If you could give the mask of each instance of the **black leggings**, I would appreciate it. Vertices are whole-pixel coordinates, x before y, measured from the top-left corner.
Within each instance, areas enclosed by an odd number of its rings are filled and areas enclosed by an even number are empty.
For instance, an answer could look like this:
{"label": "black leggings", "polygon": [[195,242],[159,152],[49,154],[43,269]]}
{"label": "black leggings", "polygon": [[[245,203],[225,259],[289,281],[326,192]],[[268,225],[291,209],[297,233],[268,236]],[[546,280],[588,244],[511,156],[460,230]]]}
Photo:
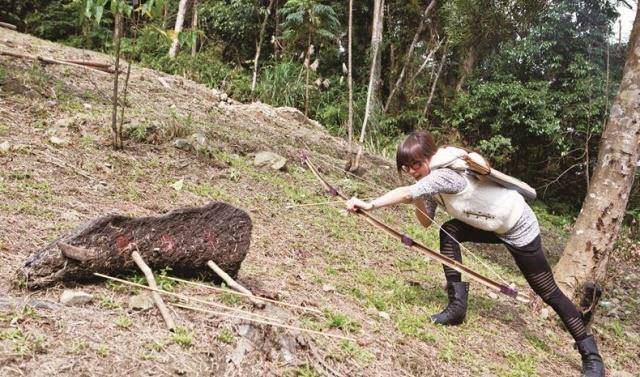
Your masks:
{"label": "black leggings", "polygon": [[[507,247],[530,286],[543,300],[547,304],[552,307],[559,316],[575,340],[579,341],[587,337],[581,314],[573,303],[561,291],[554,280],[550,266],[543,253],[540,234],[529,244],[522,247],[517,247],[508,244],[497,237],[495,233],[478,229],[455,219],[445,223],[440,231],[440,249],[442,254],[461,262],[461,253],[459,244],[451,238],[453,237],[460,242],[471,242],[496,244],[503,243]],[[448,282],[460,282],[462,274],[444,265],[445,276]]]}

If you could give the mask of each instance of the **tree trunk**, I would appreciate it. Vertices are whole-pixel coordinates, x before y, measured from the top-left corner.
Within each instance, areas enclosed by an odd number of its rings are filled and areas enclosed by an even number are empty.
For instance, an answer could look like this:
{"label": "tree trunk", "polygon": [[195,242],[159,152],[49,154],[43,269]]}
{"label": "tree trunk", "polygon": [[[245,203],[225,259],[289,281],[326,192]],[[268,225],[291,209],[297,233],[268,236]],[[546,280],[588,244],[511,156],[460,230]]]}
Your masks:
{"label": "tree trunk", "polygon": [[112,124],[111,124],[113,135],[113,149],[122,149],[122,138],[118,128],[117,118],[118,96],[119,73],[120,53],[122,30],[122,26],[123,18],[121,13],[117,12],[114,18],[114,30],[113,37],[115,49],[115,69],[113,81],[112,108]]}
{"label": "tree trunk", "polygon": [[175,58],[179,47],[179,34],[182,33],[184,20],[187,8],[188,0],[180,0],[179,5],[176,21],[174,29],[174,34],[171,47],[170,46],[169,55],[171,59]]}
{"label": "tree trunk", "polygon": [[423,13],[421,20],[405,57],[404,63],[400,73],[396,82],[390,93],[384,106],[384,112],[387,112],[394,95],[400,86],[403,80],[414,50],[419,38],[422,33],[424,29],[425,22],[431,9],[436,5],[436,0],[431,0]]}
{"label": "tree trunk", "polygon": [[311,63],[312,47],[311,43],[312,39],[311,34],[309,34],[308,39],[308,46],[307,51],[306,58],[304,63],[306,72],[305,77],[305,98],[304,113],[305,117],[308,117],[309,90],[310,68]]}
{"label": "tree trunk", "polygon": [[466,79],[473,69],[476,61],[477,57],[474,47],[469,47],[466,52],[467,52],[462,65],[461,70],[457,84],[455,89],[456,93],[460,92],[463,86]]}
{"label": "tree trunk", "polygon": [[428,54],[418,69],[412,76],[411,80],[414,81],[417,77],[424,69],[428,63],[435,52],[437,52],[442,45],[444,40],[440,40],[437,44]]}
{"label": "tree trunk", "polygon": [[253,93],[255,90],[257,79],[258,62],[259,60],[261,50],[261,46],[263,42],[267,23],[269,16],[270,16],[272,7],[274,3],[274,0],[270,0],[268,5],[266,14],[262,22],[260,31],[258,39],[256,43],[256,51],[254,59],[253,76],[252,81],[251,92]]}
{"label": "tree trunk", "polygon": [[352,171],[358,170],[360,163],[364,149],[364,144],[366,128],[377,101],[377,94],[380,84],[380,67],[381,59],[380,48],[383,32],[384,6],[384,0],[374,0],[374,12],[372,25],[371,54],[371,68],[368,86],[367,98],[363,123],[360,135],[358,151],[355,160],[354,164],[351,168]]}
{"label": "tree trunk", "polygon": [[[193,13],[192,19],[191,30],[194,34],[197,30],[198,20],[198,12],[197,10],[198,0],[194,0],[193,3]],[[197,35],[195,39],[193,42],[191,53],[192,56],[195,57],[197,52]]]}
{"label": "tree trunk", "polygon": [[431,86],[430,93],[427,102],[423,111],[423,116],[426,117],[428,116],[429,110],[435,91],[442,69],[445,63],[448,49],[448,42],[445,42],[444,50],[443,50],[441,59],[438,68],[437,72]]}
{"label": "tree trunk", "polygon": [[562,257],[555,268],[556,278],[562,290],[571,297],[575,296],[577,289],[590,280],[601,281],[605,278],[607,264],[620,228],[632,186],[639,157],[640,125],[640,12],[637,12],[629,42],[625,66],[619,92],[611,108],[608,122],[602,136],[597,162],[592,177],[590,186],[571,236],[567,244]]}
{"label": "tree trunk", "polygon": [[349,8],[348,41],[348,92],[349,100],[348,107],[348,124],[347,124],[349,148],[349,165],[352,165],[353,147],[353,87],[352,64],[352,50],[353,28],[353,0],[349,0]]}

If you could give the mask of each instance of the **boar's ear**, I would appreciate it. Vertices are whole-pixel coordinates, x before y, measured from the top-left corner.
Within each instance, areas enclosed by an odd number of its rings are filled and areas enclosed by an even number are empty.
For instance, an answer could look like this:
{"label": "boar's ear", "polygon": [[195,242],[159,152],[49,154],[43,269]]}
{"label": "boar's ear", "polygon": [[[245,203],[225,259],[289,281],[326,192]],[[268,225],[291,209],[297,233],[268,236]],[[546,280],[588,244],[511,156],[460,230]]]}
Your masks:
{"label": "boar's ear", "polygon": [[62,242],[58,242],[57,245],[61,251],[64,257],[72,259],[78,261],[82,262],[90,260],[95,258],[90,250],[83,248],[75,246],[70,245]]}

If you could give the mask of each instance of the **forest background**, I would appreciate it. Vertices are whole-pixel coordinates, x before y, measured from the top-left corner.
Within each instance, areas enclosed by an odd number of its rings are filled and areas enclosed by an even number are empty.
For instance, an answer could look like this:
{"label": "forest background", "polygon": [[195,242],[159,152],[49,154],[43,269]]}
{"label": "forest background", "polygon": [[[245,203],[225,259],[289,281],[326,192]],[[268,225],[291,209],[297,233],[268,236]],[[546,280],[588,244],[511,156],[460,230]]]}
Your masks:
{"label": "forest background", "polygon": [[[440,143],[465,145],[486,155],[495,166],[535,186],[550,211],[571,217],[578,211],[587,189],[604,125],[622,74],[626,44],[619,36],[617,7],[631,4],[620,1],[543,0],[502,0],[400,1],[386,0],[382,6],[382,31],[375,73],[371,76],[375,7],[380,1],[353,3],[353,139],[359,139],[370,86],[374,86],[364,143],[367,150],[391,157],[400,138],[416,129],[429,129]],[[127,59],[161,71],[178,74],[226,92],[234,99],[248,102],[258,100],[272,105],[296,107],[325,126],[333,135],[349,136],[348,46],[349,2],[324,0],[187,0],[183,31],[173,32],[180,3],[158,0],[147,3],[149,17],[126,17],[121,51]],[[108,4],[102,0],[25,0],[13,6],[0,6],[0,18],[18,26],[18,30],[73,46],[113,53],[113,13],[97,9]],[[637,178],[628,203],[626,225],[640,222],[640,186]],[[180,48],[175,58],[167,54],[174,39]],[[253,84],[254,64],[257,78]]]}

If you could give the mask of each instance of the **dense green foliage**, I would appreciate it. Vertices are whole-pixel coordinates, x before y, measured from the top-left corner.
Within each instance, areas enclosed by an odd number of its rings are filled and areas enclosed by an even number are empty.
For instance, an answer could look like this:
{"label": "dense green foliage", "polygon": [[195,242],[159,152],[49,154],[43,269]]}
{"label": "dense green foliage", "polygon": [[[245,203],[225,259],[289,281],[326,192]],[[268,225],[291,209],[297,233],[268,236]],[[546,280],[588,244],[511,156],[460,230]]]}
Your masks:
{"label": "dense green foliage", "polygon": [[[625,46],[611,39],[618,1],[554,0],[454,0],[439,2],[431,11],[408,62],[406,75],[385,113],[379,103],[366,139],[369,146],[391,154],[399,137],[413,129],[428,128],[441,142],[462,143],[487,155],[497,166],[528,181],[546,197],[558,198],[575,208],[581,203],[597,153],[599,139],[621,76]],[[125,48],[130,57],[148,66],[189,77],[225,91],[240,101],[258,100],[278,106],[304,108],[307,67],[309,72],[309,115],[324,124],[333,134],[346,135],[348,97],[346,77],[348,1],[326,0],[275,0],[271,14],[267,15],[268,0],[198,0],[198,30],[190,30],[191,4],[180,41],[184,45],[176,59],[167,57],[178,2],[141,1],[151,13],[135,22],[128,17]],[[1,11],[2,20],[16,23],[20,29],[43,37],[93,49],[110,51],[112,12],[105,8],[101,23],[88,23],[81,17],[87,4],[107,4],[106,0],[29,0],[13,11]],[[383,38],[380,101],[384,104],[399,75],[429,0],[386,0]],[[355,127],[358,131],[363,117],[370,64],[372,4],[356,2],[354,7],[353,56]],[[260,59],[256,91],[251,91],[253,60],[263,18],[268,19]],[[198,53],[192,57],[189,46],[196,37]],[[435,94],[427,107],[433,82]],[[637,188],[631,202],[640,200]],[[436,75],[443,61],[441,75]]]}

